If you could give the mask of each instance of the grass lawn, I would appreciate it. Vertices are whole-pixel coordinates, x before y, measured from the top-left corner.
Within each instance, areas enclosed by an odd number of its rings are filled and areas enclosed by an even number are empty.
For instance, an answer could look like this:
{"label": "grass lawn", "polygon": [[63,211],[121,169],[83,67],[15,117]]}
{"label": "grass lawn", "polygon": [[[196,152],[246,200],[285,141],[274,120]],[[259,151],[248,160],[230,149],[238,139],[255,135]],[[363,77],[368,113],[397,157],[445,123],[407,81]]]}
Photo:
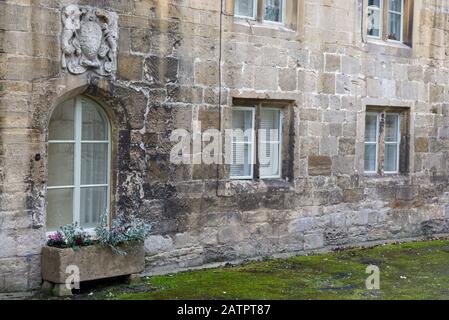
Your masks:
{"label": "grass lawn", "polygon": [[[172,275],[148,277],[131,285],[119,285],[97,289],[90,293],[86,292],[76,295],[74,299],[276,299],[449,299],[449,240],[438,240],[440,241],[422,242],[380,246],[370,249],[357,249],[312,256],[301,256],[288,259],[272,260],[214,269],[185,272]],[[365,273],[367,266],[372,264],[380,267],[380,290],[371,291],[366,289],[365,282],[369,275]]]}

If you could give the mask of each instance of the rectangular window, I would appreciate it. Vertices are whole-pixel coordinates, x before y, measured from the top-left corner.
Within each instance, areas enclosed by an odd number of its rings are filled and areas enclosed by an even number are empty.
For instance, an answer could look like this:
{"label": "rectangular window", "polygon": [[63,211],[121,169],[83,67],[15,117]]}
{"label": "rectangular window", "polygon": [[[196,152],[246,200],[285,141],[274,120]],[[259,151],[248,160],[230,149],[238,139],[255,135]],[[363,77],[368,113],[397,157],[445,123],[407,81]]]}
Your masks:
{"label": "rectangular window", "polygon": [[283,22],[284,6],[284,0],[265,0],[264,20],[272,22],[282,23]]}
{"label": "rectangular window", "polygon": [[263,107],[261,103],[252,107],[234,107],[232,110],[232,133],[230,137],[231,142],[230,147],[230,178],[240,180],[257,178],[264,179],[277,179],[282,178],[283,174],[282,170],[283,118],[283,109],[270,106]]}
{"label": "rectangular window", "polygon": [[234,2],[234,16],[241,18],[247,19],[256,20],[260,22],[267,21],[265,22],[281,23],[283,24],[286,19],[288,24],[293,22],[291,15],[286,17],[286,12],[287,1],[292,1],[288,2],[291,10],[297,10],[296,0],[233,0]]}
{"label": "rectangular window", "polygon": [[367,17],[366,28],[367,26],[367,35],[372,38],[402,42],[411,45],[414,1],[412,0],[368,0]]}
{"label": "rectangular window", "polygon": [[369,0],[368,3],[368,35],[373,37],[380,38],[382,33],[382,1],[384,0]]}
{"label": "rectangular window", "polygon": [[231,178],[236,179],[252,179],[253,175],[253,165],[254,161],[253,157],[254,153],[254,123],[255,111],[253,108],[237,107],[233,109],[232,116],[232,125],[233,133],[231,139],[232,143],[231,154],[232,163],[230,167]]}
{"label": "rectangular window", "polygon": [[364,167],[365,173],[372,174],[394,174],[403,173],[407,171],[408,148],[406,142],[401,139],[408,140],[407,126],[405,124],[405,120],[400,119],[407,119],[407,112],[403,111],[394,111],[390,109],[386,110],[372,111],[366,112],[365,125],[365,142]]}
{"label": "rectangular window", "polygon": [[257,0],[235,0],[234,9],[234,15],[238,17],[254,19],[256,18],[257,10]]}

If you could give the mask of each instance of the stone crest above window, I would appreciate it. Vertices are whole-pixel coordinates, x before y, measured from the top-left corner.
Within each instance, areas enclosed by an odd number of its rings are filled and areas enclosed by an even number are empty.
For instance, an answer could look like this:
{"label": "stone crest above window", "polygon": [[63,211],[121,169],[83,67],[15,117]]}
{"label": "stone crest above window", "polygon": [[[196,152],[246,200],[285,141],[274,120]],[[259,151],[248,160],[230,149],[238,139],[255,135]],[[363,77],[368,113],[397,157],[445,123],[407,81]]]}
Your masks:
{"label": "stone crest above window", "polygon": [[63,27],[61,39],[61,50],[62,48],[61,62],[62,68],[73,74],[81,74],[87,71],[91,70],[100,75],[107,76],[112,75],[116,70],[118,27],[117,23],[118,17],[116,13],[88,6],[69,5],[62,10],[62,23]]}

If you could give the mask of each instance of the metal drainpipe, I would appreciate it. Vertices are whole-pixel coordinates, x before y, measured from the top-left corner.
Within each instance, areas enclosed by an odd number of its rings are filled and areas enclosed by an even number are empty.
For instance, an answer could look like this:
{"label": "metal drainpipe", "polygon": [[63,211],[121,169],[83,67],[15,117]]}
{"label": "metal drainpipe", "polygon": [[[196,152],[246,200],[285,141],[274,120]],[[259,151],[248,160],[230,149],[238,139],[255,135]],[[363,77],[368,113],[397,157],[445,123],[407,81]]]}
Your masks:
{"label": "metal drainpipe", "polygon": [[[223,21],[223,14],[224,4],[223,6],[225,0],[221,0],[220,8],[220,12],[219,33],[219,57],[218,61],[219,65],[218,76],[219,77],[218,82],[219,86],[218,99],[218,122],[220,134],[222,131],[222,119],[221,115],[222,99],[222,66],[221,68],[222,60],[222,43]],[[216,168],[216,195],[219,196],[219,192],[220,170],[220,165],[221,164],[217,163]],[[220,144],[222,148],[221,152],[223,152],[223,146],[224,145]]]}

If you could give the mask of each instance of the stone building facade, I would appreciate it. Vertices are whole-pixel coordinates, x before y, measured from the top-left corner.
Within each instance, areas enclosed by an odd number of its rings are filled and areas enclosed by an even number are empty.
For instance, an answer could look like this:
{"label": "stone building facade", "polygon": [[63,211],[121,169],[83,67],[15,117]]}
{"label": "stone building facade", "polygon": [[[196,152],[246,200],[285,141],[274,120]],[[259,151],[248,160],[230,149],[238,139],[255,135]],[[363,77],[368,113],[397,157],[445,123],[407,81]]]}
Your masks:
{"label": "stone building facade", "polygon": [[[169,272],[210,264],[270,256],[297,254],[316,250],[449,233],[449,79],[448,75],[449,5],[446,0],[404,0],[403,41],[370,38],[366,30],[371,22],[367,17],[368,0],[286,0],[284,19],[280,24],[263,21],[259,3],[255,20],[234,16],[235,0],[2,0],[0,4],[0,292],[16,292],[37,289],[41,285],[40,253],[46,237],[49,120],[55,107],[68,99],[81,96],[90,98],[103,108],[111,124],[110,211],[143,217],[153,225],[152,235],[146,241],[146,274]],[[230,179],[229,166],[170,163],[170,152],[175,143],[170,138],[172,131],[181,127],[191,132],[195,121],[201,121],[202,129],[217,128],[223,131],[232,125],[232,108],[241,106],[280,105],[283,113],[282,172],[280,179]],[[85,51],[84,69],[72,64],[73,52],[64,51],[64,34],[70,35],[72,20],[64,23],[65,8],[71,5],[105,10],[110,28],[116,18],[117,28],[104,29],[98,35],[106,48],[98,62]],[[380,168],[386,160],[381,156],[375,174],[366,173],[366,119],[369,112],[383,113],[397,111],[401,119],[398,172],[390,175]],[[378,151],[385,156],[386,145],[378,144]]]}

